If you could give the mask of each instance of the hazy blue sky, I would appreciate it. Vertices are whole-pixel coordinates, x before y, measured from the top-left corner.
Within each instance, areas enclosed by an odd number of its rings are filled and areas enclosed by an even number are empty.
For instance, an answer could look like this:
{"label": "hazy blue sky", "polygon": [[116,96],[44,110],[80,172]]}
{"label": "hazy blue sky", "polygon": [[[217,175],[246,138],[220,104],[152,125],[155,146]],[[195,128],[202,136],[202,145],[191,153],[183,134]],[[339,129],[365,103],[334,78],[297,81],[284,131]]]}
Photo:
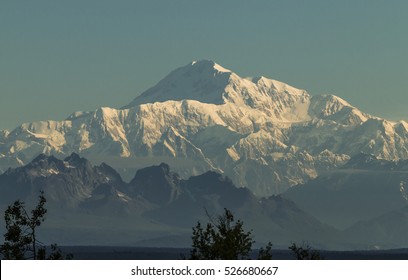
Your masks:
{"label": "hazy blue sky", "polygon": [[307,90],[312,94],[331,93],[338,95],[364,111],[382,117],[394,119],[408,119],[408,1],[310,0],[306,1],[276,0],[255,1],[163,0],[122,0],[109,1],[105,0],[47,0],[2,0],[0,6],[0,128],[11,129],[23,122],[47,119],[62,120],[74,111],[94,109],[101,106],[119,107],[128,103],[137,95],[157,82],[172,70],[193,60],[204,58],[211,59],[243,76],[267,76]]}

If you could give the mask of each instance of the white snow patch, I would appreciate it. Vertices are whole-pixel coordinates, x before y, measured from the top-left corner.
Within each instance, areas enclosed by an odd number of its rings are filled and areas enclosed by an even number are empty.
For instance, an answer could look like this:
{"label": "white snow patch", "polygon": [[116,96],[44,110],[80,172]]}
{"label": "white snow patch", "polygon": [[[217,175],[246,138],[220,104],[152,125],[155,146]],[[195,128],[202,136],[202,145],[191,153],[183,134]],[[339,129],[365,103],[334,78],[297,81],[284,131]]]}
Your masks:
{"label": "white snow patch", "polygon": [[408,202],[408,193],[406,189],[407,185],[408,184],[404,181],[401,181],[400,184],[400,191],[402,195],[406,202]]}
{"label": "white snow patch", "polygon": [[127,202],[131,201],[131,198],[126,195],[123,193],[119,191],[116,191],[117,195],[122,201]]}
{"label": "white snow patch", "polygon": [[72,169],[76,168],[76,167],[69,164],[69,162],[64,161],[63,163],[66,168]]}

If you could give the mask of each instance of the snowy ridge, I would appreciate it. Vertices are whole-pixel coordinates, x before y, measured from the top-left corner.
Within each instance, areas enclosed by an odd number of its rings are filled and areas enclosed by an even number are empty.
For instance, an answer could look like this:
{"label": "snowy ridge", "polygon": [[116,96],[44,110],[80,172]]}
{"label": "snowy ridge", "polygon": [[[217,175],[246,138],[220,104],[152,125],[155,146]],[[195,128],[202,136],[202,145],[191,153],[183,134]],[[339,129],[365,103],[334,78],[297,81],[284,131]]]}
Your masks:
{"label": "snowy ridge", "polygon": [[[243,106],[252,108],[263,112],[274,120],[285,121],[301,121],[311,119],[307,114],[307,108],[310,101],[310,96],[306,91],[297,89],[281,82],[261,77],[250,80],[243,78],[219,65],[212,61],[206,60],[201,60],[179,68],[172,72],[157,84],[137,97],[129,104],[123,108],[130,108],[142,104],[167,101],[172,100],[178,101],[187,100],[194,100],[204,103],[209,103],[218,105],[231,103],[236,106]],[[302,107],[303,110],[298,110]]]}
{"label": "snowy ridge", "polygon": [[353,106],[341,98],[334,95],[320,95],[312,97],[311,102],[309,109],[309,114],[313,117],[319,119],[333,120],[339,123],[347,125],[356,125],[364,122],[368,119],[373,117],[367,114],[363,113]]}
{"label": "snowy ridge", "polygon": [[129,162],[120,164],[120,159],[131,159],[139,168],[147,165],[146,158],[152,163],[167,161],[179,173],[187,176],[210,169],[222,172],[233,179],[237,185],[250,187],[257,195],[268,195],[281,192],[293,185],[301,183],[317,176],[319,170],[326,170],[344,164],[350,157],[362,152],[388,159],[408,159],[408,125],[405,121],[391,122],[365,114],[339,97],[332,95],[322,95],[312,96],[305,91],[265,77],[243,78],[212,61],[204,60],[194,62],[173,71],[156,85],[143,93],[122,109],[100,108],[93,112],[76,112],[63,121],[44,121],[23,124],[12,131],[0,133],[0,166],[4,171],[7,167],[26,163],[41,153],[64,157],[74,151],[89,158],[94,157],[129,168]]}
{"label": "snowy ridge", "polygon": [[7,130],[0,130],[0,142],[4,141],[5,137],[6,139],[9,134],[9,131]]}

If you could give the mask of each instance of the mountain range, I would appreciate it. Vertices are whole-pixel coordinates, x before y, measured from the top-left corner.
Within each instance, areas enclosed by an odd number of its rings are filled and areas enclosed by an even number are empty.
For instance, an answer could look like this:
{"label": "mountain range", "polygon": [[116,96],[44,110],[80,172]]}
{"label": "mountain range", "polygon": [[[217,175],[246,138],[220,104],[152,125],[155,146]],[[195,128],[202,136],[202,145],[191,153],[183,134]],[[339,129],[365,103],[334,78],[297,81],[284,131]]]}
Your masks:
{"label": "mountain range", "polygon": [[264,77],[242,77],[210,60],[200,60],[188,64],[175,70],[120,109],[104,107],[89,112],[77,111],[61,121],[41,121],[22,124],[12,131],[0,130],[0,211],[18,198],[30,205],[35,203],[41,189],[46,193],[49,216],[40,233],[46,242],[70,245],[116,245],[189,246],[192,226],[199,220],[205,221],[222,212],[224,207],[230,209],[254,232],[256,240],[261,244],[271,241],[277,246],[285,247],[292,241],[307,241],[319,248],[334,249],[408,248],[408,123],[390,121],[367,114],[335,95],[313,95],[284,83]]}
{"label": "mountain range", "polygon": [[319,221],[299,208],[292,202],[277,195],[260,199],[253,195],[248,189],[235,187],[231,180],[212,171],[184,180],[176,173],[172,172],[167,164],[148,167],[138,170],[132,180],[128,183],[124,182],[116,171],[105,163],[95,167],[86,159],[74,154],[62,160],[42,154],[25,166],[11,169],[0,175],[0,204],[2,211],[16,199],[24,200],[29,207],[35,203],[40,192],[44,191],[47,202],[47,221],[42,225],[40,234],[43,242],[56,242],[60,244],[93,245],[124,245],[151,244],[155,246],[191,246],[191,229],[199,220],[204,224],[222,213],[224,208],[228,208],[240,219],[244,220],[247,230],[252,230],[258,242],[263,243],[272,239],[277,246],[284,246],[292,240],[301,240],[306,239],[319,244],[333,244],[336,233],[335,229]]}
{"label": "mountain range", "polygon": [[165,163],[140,169],[129,182],[125,182],[113,168],[104,163],[95,167],[87,160],[74,153],[62,160],[41,154],[28,164],[17,168],[10,168],[0,176],[0,210],[4,211],[7,206],[18,199],[25,201],[28,207],[34,205],[42,189],[47,199],[47,220],[41,227],[40,233],[43,242],[68,245],[145,246],[187,247],[191,245],[191,228],[199,221],[203,223],[210,221],[223,212],[224,208],[230,209],[238,219],[243,220],[246,230],[252,230],[258,246],[271,240],[276,248],[283,248],[292,242],[307,242],[320,249],[376,249],[399,248],[408,246],[408,193],[406,187],[408,180],[408,161],[387,161],[363,154],[354,157],[342,168],[325,173],[303,185],[295,186],[282,194],[259,198],[246,188],[237,188],[229,178],[211,170],[184,180]]}
{"label": "mountain range", "polygon": [[120,109],[103,107],[91,112],[75,112],[63,121],[44,121],[25,123],[11,131],[0,131],[0,168],[4,171],[9,167],[17,167],[28,163],[41,153],[62,159],[74,152],[96,163],[106,162],[117,170],[125,178],[129,180],[137,169],[166,161],[183,179],[211,170],[226,175],[239,187],[248,187],[257,197],[266,197],[284,192],[292,186],[305,183],[326,171],[342,166],[351,158],[363,152],[387,160],[408,159],[408,125],[405,121],[393,122],[366,114],[336,95],[313,95],[284,83],[264,77],[244,78],[212,61],[199,60],[177,69]]}

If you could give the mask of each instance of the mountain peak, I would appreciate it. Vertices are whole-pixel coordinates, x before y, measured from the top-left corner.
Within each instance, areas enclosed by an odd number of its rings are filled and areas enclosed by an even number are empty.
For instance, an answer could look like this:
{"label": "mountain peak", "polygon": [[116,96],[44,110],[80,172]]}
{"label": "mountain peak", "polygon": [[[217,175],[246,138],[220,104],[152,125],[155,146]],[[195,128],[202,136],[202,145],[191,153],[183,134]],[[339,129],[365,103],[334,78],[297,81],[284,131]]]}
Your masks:
{"label": "mountain peak", "polygon": [[[218,72],[222,72],[231,73],[231,71],[230,70],[225,68],[222,66],[211,60],[203,59],[204,60],[199,60],[191,62],[190,66],[193,67],[203,70],[217,70]],[[188,66],[189,65],[185,66],[188,67]]]}
{"label": "mountain peak", "polygon": [[48,159],[48,156],[43,153],[40,154],[31,161],[34,162],[38,162],[43,161]]}
{"label": "mountain peak", "polygon": [[[275,103],[283,102],[287,106],[293,103],[300,103],[304,104],[309,97],[308,93],[304,90],[295,88],[285,83],[263,77],[251,78],[243,78],[211,60],[199,60],[192,62],[173,71],[153,87],[144,92],[130,103],[122,108],[125,109],[148,103],[163,102],[172,100],[174,101],[191,100],[218,105],[229,103],[235,104],[239,106],[248,106],[252,108],[267,108],[275,107],[270,103],[274,100]],[[273,115],[279,114],[279,112],[268,112]]]}
{"label": "mountain peak", "polygon": [[181,101],[182,100],[196,100],[204,103],[221,104],[225,103],[222,96],[229,81],[232,72],[210,60],[198,60],[190,63],[173,71],[151,88],[144,92],[123,108],[124,109],[130,108],[142,104],[158,102],[163,102],[171,100]]}
{"label": "mountain peak", "polygon": [[64,159],[64,162],[67,162],[73,166],[80,166],[84,164],[88,165],[88,164],[90,165],[89,161],[86,159],[81,157],[76,153],[74,152],[69,156]]}
{"label": "mountain peak", "polygon": [[31,164],[36,164],[44,162],[58,162],[61,161],[52,155],[47,155],[43,153],[41,153],[31,161]]}
{"label": "mountain peak", "polygon": [[0,130],[0,141],[3,139],[7,138],[7,136],[11,133],[7,130]]}
{"label": "mountain peak", "polygon": [[179,191],[179,184],[181,179],[178,174],[170,171],[170,166],[162,162],[159,166],[152,166],[141,169],[137,171],[134,177],[129,184],[133,187],[132,188],[133,195],[141,195],[154,203],[161,204],[165,204],[172,200],[176,196]]}

